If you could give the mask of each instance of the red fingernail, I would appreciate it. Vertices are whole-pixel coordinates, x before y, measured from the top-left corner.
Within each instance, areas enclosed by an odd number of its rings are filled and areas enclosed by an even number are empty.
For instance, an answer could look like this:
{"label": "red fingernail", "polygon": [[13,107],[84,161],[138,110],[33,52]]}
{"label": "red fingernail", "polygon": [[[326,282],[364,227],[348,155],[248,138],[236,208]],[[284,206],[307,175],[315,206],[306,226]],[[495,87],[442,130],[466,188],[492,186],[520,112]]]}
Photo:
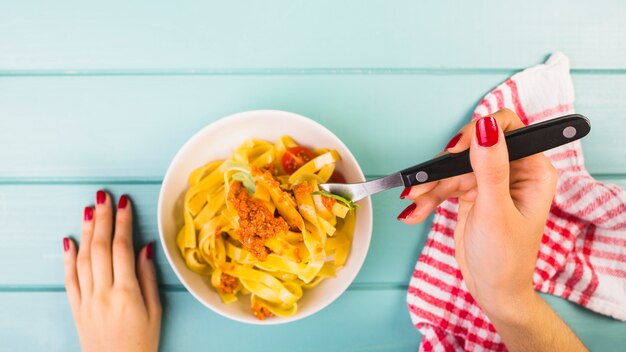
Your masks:
{"label": "red fingernail", "polygon": [[498,142],[498,126],[495,119],[491,116],[487,116],[479,119],[476,124],[476,131],[477,141],[480,146],[484,147],[488,147],[492,146]]}
{"label": "red fingernail", "polygon": [[412,203],[399,214],[397,218],[398,220],[402,220],[406,219],[409,215],[413,213],[413,212],[416,208],[416,204],[414,203]]}
{"label": "red fingernail", "polygon": [[147,244],[146,249],[146,258],[151,260],[153,257],[153,243],[151,242]]}
{"label": "red fingernail", "polygon": [[400,199],[404,199],[407,195],[408,196],[411,190],[411,187],[405,187],[401,193],[400,195]]}
{"label": "red fingernail", "polygon": [[96,196],[96,201],[98,205],[103,204],[106,200],[106,194],[104,191],[100,190],[98,190]]}
{"label": "red fingernail", "polygon": [[459,133],[458,134],[451,138],[444,149],[445,150],[446,150],[453,147],[457,144],[460,139],[462,135],[463,134]]}
{"label": "red fingernail", "polygon": [[118,209],[123,209],[127,206],[128,200],[127,196],[126,195],[122,195],[119,200],[118,205]]}
{"label": "red fingernail", "polygon": [[69,238],[65,237],[64,239],[63,237],[63,247],[65,252],[67,252],[68,251],[70,247]]}
{"label": "red fingernail", "polygon": [[91,221],[93,217],[93,208],[89,206],[88,206],[84,208],[84,221]]}

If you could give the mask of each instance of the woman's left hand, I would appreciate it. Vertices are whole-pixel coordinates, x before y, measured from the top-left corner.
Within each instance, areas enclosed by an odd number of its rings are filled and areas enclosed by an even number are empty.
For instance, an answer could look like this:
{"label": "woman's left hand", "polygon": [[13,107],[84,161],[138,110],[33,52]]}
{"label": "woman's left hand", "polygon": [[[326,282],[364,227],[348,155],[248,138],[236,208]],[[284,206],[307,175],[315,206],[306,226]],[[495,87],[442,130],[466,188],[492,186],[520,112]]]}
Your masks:
{"label": "woman's left hand", "polygon": [[135,262],[132,239],[132,214],[130,201],[125,195],[120,198],[115,216],[115,226],[113,226],[113,210],[111,197],[105,191],[97,191],[95,208],[88,205],[84,210],[80,249],[68,238],[64,238],[65,286],[83,351],[157,351],[159,342],[161,309],[153,260],[153,248],[151,242],[140,251]]}

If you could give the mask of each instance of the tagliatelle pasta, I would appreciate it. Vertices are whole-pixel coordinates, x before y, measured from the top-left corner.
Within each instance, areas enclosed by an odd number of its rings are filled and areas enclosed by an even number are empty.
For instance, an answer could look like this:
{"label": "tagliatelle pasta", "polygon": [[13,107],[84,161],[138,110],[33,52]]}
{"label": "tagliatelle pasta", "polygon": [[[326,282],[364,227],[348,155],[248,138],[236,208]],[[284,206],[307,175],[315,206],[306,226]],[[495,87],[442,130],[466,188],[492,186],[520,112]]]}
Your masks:
{"label": "tagliatelle pasta", "polygon": [[325,149],[310,150],[298,145],[289,136],[283,136],[275,143],[259,140],[246,140],[227,160],[213,161],[193,171],[189,177],[189,187],[185,195],[183,212],[184,224],[177,235],[176,243],[188,267],[193,271],[210,279],[210,285],[217,290],[223,302],[230,303],[238,300],[243,295],[249,295],[253,314],[260,320],[272,315],[287,316],[295,314],[304,289],[312,288],[327,278],[334,277],[337,271],[343,267],[350,251],[355,220],[351,202],[338,202],[322,193],[317,185],[340,177],[334,169],[339,158],[337,151]]}

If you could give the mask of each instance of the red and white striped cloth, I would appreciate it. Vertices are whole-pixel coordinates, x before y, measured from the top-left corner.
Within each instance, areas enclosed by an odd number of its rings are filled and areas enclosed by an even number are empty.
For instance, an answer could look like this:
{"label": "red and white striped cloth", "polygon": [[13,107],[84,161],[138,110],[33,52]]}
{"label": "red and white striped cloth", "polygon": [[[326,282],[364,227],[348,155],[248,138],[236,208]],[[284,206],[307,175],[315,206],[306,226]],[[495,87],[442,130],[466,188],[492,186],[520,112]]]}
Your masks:
{"label": "red and white striped cloth", "polygon": [[[546,152],[560,174],[555,197],[544,232],[533,278],[534,285],[537,290],[565,298],[597,312],[621,320],[626,320],[626,192],[617,186],[595,181],[585,169],[580,140]],[[456,224],[458,199],[449,199],[438,207],[423,251],[416,265],[408,290],[407,301],[413,323],[423,335],[420,351],[507,350],[487,317],[476,304],[466,287],[454,256],[453,230]],[[474,111],[473,119],[490,114],[504,107],[514,110],[527,125],[573,112],[574,94],[567,56],[556,52],[545,63],[516,74],[488,94]]]}

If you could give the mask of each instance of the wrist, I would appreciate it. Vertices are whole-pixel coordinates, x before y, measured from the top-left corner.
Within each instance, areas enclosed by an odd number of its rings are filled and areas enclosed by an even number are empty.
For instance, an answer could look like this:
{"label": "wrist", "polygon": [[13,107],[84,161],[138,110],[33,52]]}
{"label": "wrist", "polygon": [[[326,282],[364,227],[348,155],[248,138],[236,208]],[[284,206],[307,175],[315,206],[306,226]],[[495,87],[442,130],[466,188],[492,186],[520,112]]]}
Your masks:
{"label": "wrist", "polygon": [[514,294],[497,294],[479,301],[478,303],[481,308],[494,324],[497,322],[509,325],[517,325],[524,324],[537,308],[543,301],[534,289],[519,291]]}
{"label": "wrist", "polygon": [[586,347],[543,299],[533,290],[532,294],[516,296],[507,304],[497,305],[487,305],[488,309],[485,312],[508,349],[512,351],[587,351]]}

